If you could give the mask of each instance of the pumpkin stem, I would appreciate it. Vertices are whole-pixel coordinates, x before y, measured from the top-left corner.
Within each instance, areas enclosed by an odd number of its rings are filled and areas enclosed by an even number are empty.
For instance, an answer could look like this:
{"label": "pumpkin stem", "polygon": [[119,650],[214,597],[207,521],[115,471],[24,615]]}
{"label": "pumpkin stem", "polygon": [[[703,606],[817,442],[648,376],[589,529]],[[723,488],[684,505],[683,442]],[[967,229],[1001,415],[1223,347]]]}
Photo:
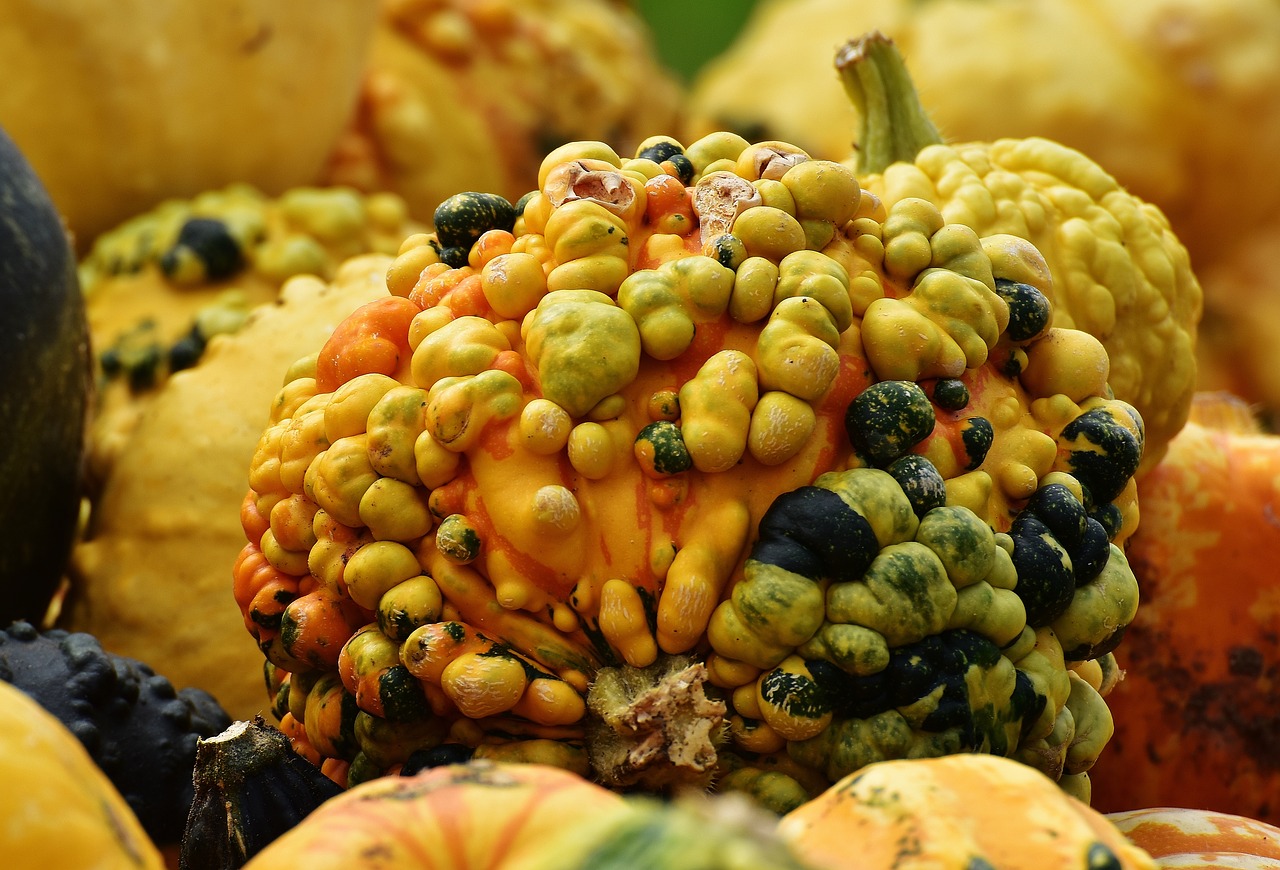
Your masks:
{"label": "pumpkin stem", "polygon": [[179,855],[179,870],[236,870],[323,802],[343,791],[316,767],[295,752],[287,736],[258,717],[251,721],[236,721],[219,735],[198,741],[193,775],[194,797]]}
{"label": "pumpkin stem", "polygon": [[615,787],[637,786],[656,792],[683,786],[709,786],[717,764],[717,745],[723,742],[725,702],[708,698],[703,689],[708,676],[705,664],[682,656],[663,657],[646,668],[622,666],[599,670],[588,694],[588,751],[593,769],[604,784]]}
{"label": "pumpkin stem", "polygon": [[858,155],[858,171],[860,175],[880,173],[894,162],[912,162],[920,151],[928,145],[941,144],[945,141],[924,109],[901,54],[893,40],[877,30],[845,43],[837,53],[835,65],[846,93],[859,116],[859,130],[855,145]]}

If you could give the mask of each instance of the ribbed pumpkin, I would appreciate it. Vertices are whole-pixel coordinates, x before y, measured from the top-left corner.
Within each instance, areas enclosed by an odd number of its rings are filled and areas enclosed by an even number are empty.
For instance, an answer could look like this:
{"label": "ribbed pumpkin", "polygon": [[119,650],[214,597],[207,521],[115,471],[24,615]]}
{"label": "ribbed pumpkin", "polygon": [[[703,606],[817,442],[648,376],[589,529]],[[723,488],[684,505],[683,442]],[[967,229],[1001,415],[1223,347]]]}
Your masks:
{"label": "ribbed pumpkin", "polygon": [[1172,443],[1167,457],[1139,485],[1143,519],[1127,550],[1144,600],[1118,657],[1126,675],[1109,698],[1115,712],[1117,732],[1094,777],[1096,806],[1109,811],[1155,806],[1182,806],[1244,815],[1273,823],[1280,821],[1280,761],[1276,753],[1280,714],[1274,702],[1276,677],[1280,669],[1280,608],[1273,555],[1280,546],[1280,436],[1259,432],[1248,405],[1226,394],[1198,394],[1189,424]]}
{"label": "ribbed pumpkin", "polygon": [[975,868],[1028,870],[1107,867],[1116,870],[1153,870],[1158,865],[1142,848],[1133,844],[1105,817],[1057,788],[1052,781],[1037,771],[997,756],[964,754],[940,758],[887,761],[870,765],[782,818],[777,832],[810,865],[831,870],[968,870]]}
{"label": "ribbed pumpkin", "polygon": [[248,862],[246,870],[266,870],[284,865],[337,870],[622,870],[656,866],[673,870],[730,870],[763,866],[776,870],[806,870],[774,834],[774,818],[743,801],[684,796],[670,803],[625,798],[562,769],[540,765],[473,762],[439,767],[408,777],[389,777],[360,785],[330,800]]}
{"label": "ribbed pumpkin", "polygon": [[244,624],[280,675],[276,711],[286,732],[349,784],[394,771],[414,753],[443,745],[480,756],[556,763],[618,785],[659,789],[716,775],[790,806],[874,759],[974,750],[1016,756],[1085,794],[1088,770],[1110,734],[1102,667],[1138,603],[1121,547],[1136,521],[1133,480],[1144,442],[1139,414],[1107,393],[1107,354],[1092,336],[1049,326],[1048,271],[1027,242],[947,224],[929,202],[905,199],[888,206],[861,191],[851,170],[784,144],[716,134],[687,145],[658,136],[625,160],[602,142],[571,143],[544,160],[538,190],[515,206],[494,193],[458,193],[434,213],[435,233],[408,241],[388,273],[385,293],[342,322],[316,352],[289,369],[252,462],[241,518],[247,542],[233,569]]}
{"label": "ribbed pumpkin", "polygon": [[1179,807],[1150,807],[1106,814],[1106,819],[1130,840],[1153,856],[1161,868],[1184,868],[1188,870],[1214,870],[1218,868],[1238,868],[1242,870],[1275,870],[1280,867],[1280,828],[1258,820],[1233,814]]}

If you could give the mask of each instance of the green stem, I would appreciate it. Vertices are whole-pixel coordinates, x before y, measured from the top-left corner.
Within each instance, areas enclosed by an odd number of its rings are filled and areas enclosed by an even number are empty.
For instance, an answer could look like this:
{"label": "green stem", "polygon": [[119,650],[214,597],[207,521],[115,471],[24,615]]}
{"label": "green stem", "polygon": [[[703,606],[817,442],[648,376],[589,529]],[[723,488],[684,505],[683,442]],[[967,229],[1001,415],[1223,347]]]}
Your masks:
{"label": "green stem", "polygon": [[857,142],[859,174],[881,173],[894,162],[912,162],[922,148],[945,141],[924,110],[901,53],[892,40],[877,30],[844,44],[837,54],[835,65],[847,95],[860,117]]}

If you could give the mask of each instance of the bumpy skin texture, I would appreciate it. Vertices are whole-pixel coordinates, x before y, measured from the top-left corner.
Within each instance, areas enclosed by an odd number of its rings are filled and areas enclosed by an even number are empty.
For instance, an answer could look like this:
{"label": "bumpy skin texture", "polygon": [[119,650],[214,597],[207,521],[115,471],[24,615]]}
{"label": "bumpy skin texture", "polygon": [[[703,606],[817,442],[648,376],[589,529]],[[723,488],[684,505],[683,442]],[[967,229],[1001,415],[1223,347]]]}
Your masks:
{"label": "bumpy skin texture", "polygon": [[92,758],[123,796],[155,843],[175,845],[181,837],[193,796],[192,776],[198,738],[214,736],[231,723],[228,716],[208,693],[193,688],[176,692],[168,679],[141,662],[105,652],[95,637],[84,633],[55,630],[40,632],[27,622],[15,622],[0,634],[0,679],[29,694],[76,736]]}
{"label": "bumpy skin texture", "polygon": [[0,130],[0,289],[0,306],[6,312],[0,332],[0,450],[0,519],[14,535],[0,551],[0,626],[19,618],[42,622],[59,586],[72,545],[79,508],[84,431],[92,392],[84,305],[75,273],[74,255],[62,221],[34,170],[4,131]]}
{"label": "bumpy skin texture", "polygon": [[[408,241],[388,273],[387,292],[340,324],[317,354],[292,367],[248,470],[250,487],[241,516],[247,542],[234,567],[236,597],[247,628],[280,676],[276,713],[301,748],[349,783],[395,769],[416,752],[454,744],[475,755],[555,762],[619,785],[661,786],[730,772],[744,791],[773,782],[791,804],[875,757],[976,750],[1020,756],[1079,793],[1110,729],[1102,667],[1137,601],[1119,546],[1137,524],[1133,480],[1144,438],[1138,413],[1108,395],[1106,350],[1088,334],[1048,324],[1048,273],[1034,248],[993,246],[922,199],[883,204],[838,163],[813,160],[791,145],[716,134],[687,145],[658,136],[627,160],[599,141],[568,144],[543,161],[539,189],[510,212],[485,195],[464,192],[440,207],[436,234]],[[606,765],[591,734],[601,725],[616,736]]]}
{"label": "bumpy skin texture", "polygon": [[440,201],[462,189],[493,191],[514,199],[533,185],[541,158],[551,149],[568,141],[599,138],[631,149],[649,132],[674,130],[683,90],[659,62],[646,25],[629,6],[604,0],[502,0],[481,4],[451,0],[433,3],[420,0],[383,0],[354,121],[337,147],[324,177],[329,183],[349,184],[365,190],[392,190],[406,198],[416,218],[427,221]]}
{"label": "bumpy skin texture", "polygon": [[150,401],[171,373],[195,366],[214,337],[239,330],[254,307],[277,300],[283,282],[300,273],[331,280],[341,262],[364,253],[394,254],[403,238],[424,228],[408,218],[406,203],[393,193],[362,195],[353,189],[338,187],[297,187],[272,197],[247,184],[235,184],[186,199],[173,199],[130,219],[98,237],[78,267],[94,354],[94,375],[97,394],[88,446],[91,490],[98,491]]}
{"label": "bumpy skin texture", "polygon": [[1148,429],[1143,471],[1157,464],[1168,442],[1184,424],[1197,380],[1195,340],[1203,296],[1185,248],[1160,210],[1132,194],[1084,153],[1044,137],[947,144],[930,128],[896,45],[878,34],[848,43],[835,62],[851,99],[861,108],[863,125],[857,157],[848,161],[863,170],[862,183],[889,202],[908,196],[932,201],[948,221],[972,227],[982,237],[1003,233],[1029,241],[1042,253],[1053,280],[1054,324],[1083,330],[1103,341],[1111,361],[1110,383],[1117,396],[1138,408]]}

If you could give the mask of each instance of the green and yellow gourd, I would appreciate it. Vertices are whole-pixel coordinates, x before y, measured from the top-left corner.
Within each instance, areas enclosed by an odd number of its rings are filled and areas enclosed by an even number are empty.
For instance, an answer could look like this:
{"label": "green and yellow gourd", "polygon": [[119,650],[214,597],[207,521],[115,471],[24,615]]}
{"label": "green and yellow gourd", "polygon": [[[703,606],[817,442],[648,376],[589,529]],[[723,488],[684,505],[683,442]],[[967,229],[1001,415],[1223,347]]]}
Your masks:
{"label": "green and yellow gourd", "polygon": [[893,41],[876,32],[848,42],[837,55],[835,71],[858,115],[857,148],[845,162],[855,168],[864,187],[889,203],[901,198],[923,198],[935,204],[947,221],[969,226],[980,235],[1009,234],[1033,243],[1043,254],[1052,279],[1054,324],[1082,330],[1102,341],[1111,361],[1110,383],[1117,396],[1138,408],[1147,427],[1147,442],[1140,475],[1157,463],[1186,420],[1197,383],[1196,333],[1204,297],[1186,248],[1162,212],[1121,185],[1085,152],[1043,137],[1005,138],[989,141],[945,141],[923,108],[903,58]]}
{"label": "green and yellow gourd", "polygon": [[611,786],[662,789],[688,782],[748,791],[785,810],[876,759],[976,751],[1020,758],[1079,795],[1112,727],[1102,694],[1114,678],[1110,652],[1136,609],[1136,586],[1120,547],[1137,522],[1134,482],[1145,436],[1138,412],[1109,393],[1107,352],[1091,335],[1052,326],[1050,275],[1036,249],[1009,236],[980,237],[919,198],[886,204],[861,189],[851,169],[782,144],[718,133],[688,144],[656,136],[626,159],[599,141],[566,144],[544,160],[537,189],[515,205],[493,194],[460,193],[437,210],[434,233],[408,239],[387,273],[386,292],[341,322],[323,346],[288,369],[252,461],[241,519],[248,542],[234,565],[235,598],[272,674],[280,727],[335,780],[356,784],[433,754],[541,762],[591,774]]}

